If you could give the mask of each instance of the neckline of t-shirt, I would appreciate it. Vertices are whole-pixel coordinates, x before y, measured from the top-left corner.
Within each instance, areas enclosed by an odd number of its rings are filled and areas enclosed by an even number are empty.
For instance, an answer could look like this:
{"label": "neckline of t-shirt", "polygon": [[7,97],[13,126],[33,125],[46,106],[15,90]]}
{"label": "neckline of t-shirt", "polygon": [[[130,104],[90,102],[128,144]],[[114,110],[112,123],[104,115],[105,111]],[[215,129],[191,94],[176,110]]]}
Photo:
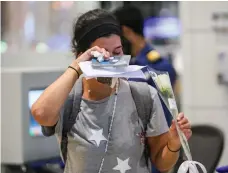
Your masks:
{"label": "neckline of t-shirt", "polygon": [[113,93],[109,96],[103,99],[99,100],[89,100],[82,97],[82,100],[85,102],[94,104],[98,104],[103,103],[107,101],[115,95],[115,92]]}

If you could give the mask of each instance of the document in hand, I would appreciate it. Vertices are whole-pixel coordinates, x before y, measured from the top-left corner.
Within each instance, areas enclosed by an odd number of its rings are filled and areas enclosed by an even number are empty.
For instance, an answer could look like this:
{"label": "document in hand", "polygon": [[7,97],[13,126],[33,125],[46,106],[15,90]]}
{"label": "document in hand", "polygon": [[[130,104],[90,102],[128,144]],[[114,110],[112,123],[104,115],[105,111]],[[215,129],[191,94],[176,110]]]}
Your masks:
{"label": "document in hand", "polygon": [[141,78],[145,79],[145,76],[144,73],[140,70],[145,67],[143,66],[131,65],[124,67],[117,67],[119,68],[113,67],[107,67],[93,68],[92,63],[92,61],[86,61],[84,62],[80,62],[79,65],[82,71],[86,78],[87,77],[116,77],[133,78]]}

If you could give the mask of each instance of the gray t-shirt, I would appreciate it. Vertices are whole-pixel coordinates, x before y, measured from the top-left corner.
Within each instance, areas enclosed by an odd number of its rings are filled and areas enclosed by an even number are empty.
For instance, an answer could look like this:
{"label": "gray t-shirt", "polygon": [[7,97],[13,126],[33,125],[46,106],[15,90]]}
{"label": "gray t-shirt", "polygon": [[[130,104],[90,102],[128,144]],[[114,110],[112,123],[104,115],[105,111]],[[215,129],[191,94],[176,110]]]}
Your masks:
{"label": "gray t-shirt", "polygon": [[[143,155],[144,147],[142,135],[144,129],[141,121],[138,116],[135,104],[131,94],[129,83],[124,80],[120,80],[119,91],[117,96],[114,94],[107,98],[97,101],[90,101],[82,98],[80,109],[81,110],[76,118],[76,122],[68,135],[68,146],[67,161],[64,173],[98,173],[102,159],[104,156],[104,161],[101,173],[148,173],[145,159]],[[157,92],[154,88],[150,87],[151,95],[154,104],[150,121],[148,124],[146,135],[148,137],[160,135],[168,131],[168,128],[160,101]],[[117,101],[114,119],[109,143],[107,151],[105,154],[105,149],[108,137],[108,131],[110,124],[113,111],[115,97],[117,97]],[[57,136],[58,142],[60,142],[62,130],[62,116],[68,116],[66,115],[61,115],[55,130]]]}

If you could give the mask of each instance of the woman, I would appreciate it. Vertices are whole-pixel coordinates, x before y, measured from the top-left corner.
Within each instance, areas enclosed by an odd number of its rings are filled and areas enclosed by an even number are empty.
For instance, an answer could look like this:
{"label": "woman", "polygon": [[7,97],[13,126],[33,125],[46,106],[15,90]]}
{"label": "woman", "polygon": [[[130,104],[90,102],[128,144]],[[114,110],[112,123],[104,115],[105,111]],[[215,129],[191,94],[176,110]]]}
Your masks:
{"label": "woman", "polygon": [[[74,124],[68,135],[68,151],[65,172],[70,173],[81,173],[86,172],[90,173],[105,172],[119,172],[144,173],[148,172],[143,156],[144,146],[142,138],[139,134],[143,134],[142,126],[138,117],[136,107],[133,100],[128,82],[122,79],[114,80],[111,78],[86,79],[80,76],[81,72],[78,63],[81,62],[91,60],[91,51],[98,51],[104,54],[107,59],[111,56],[123,54],[120,36],[121,34],[119,24],[111,14],[100,9],[87,12],[80,17],[74,27],[74,35],[72,41],[73,48],[77,53],[76,58],[65,72],[53,83],[49,86],[35,103],[32,108],[32,113],[36,120],[40,124],[45,127],[46,132],[50,129],[54,128],[58,139],[61,139],[63,124],[62,118],[69,116],[69,112],[61,110],[66,110],[70,107],[80,106],[74,104],[74,90],[82,89],[83,93],[80,107],[80,111]],[[150,150],[150,157],[152,162],[159,170],[164,171],[169,170],[176,162],[178,158],[181,145],[174,123],[169,130],[162,109],[156,90],[150,86],[151,97],[153,100],[153,110],[148,123],[146,132],[146,136]],[[188,139],[189,139],[192,133],[188,119],[181,113],[178,117],[178,123]],[[76,85],[81,80],[83,85]]]}

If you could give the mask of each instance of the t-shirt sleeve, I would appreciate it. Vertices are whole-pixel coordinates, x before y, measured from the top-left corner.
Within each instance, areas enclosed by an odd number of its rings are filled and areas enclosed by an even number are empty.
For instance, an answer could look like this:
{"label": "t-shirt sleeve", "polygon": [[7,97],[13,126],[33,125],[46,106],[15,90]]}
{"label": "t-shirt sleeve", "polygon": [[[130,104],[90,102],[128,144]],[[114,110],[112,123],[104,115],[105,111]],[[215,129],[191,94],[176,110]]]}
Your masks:
{"label": "t-shirt sleeve", "polygon": [[169,130],[164,113],[161,102],[160,100],[156,89],[150,86],[149,85],[150,89],[151,95],[153,102],[153,108],[151,114],[150,120],[147,126],[147,131],[146,133],[147,137],[151,137],[160,135],[167,132]]}
{"label": "t-shirt sleeve", "polygon": [[73,89],[72,89],[65,102],[62,108],[61,109],[59,118],[57,122],[54,126],[42,126],[42,132],[44,136],[51,136],[55,134],[59,136],[61,136],[62,133],[63,119],[64,116],[68,116],[70,115],[66,115],[65,110],[67,109],[71,109],[71,108],[73,104],[74,93]]}

